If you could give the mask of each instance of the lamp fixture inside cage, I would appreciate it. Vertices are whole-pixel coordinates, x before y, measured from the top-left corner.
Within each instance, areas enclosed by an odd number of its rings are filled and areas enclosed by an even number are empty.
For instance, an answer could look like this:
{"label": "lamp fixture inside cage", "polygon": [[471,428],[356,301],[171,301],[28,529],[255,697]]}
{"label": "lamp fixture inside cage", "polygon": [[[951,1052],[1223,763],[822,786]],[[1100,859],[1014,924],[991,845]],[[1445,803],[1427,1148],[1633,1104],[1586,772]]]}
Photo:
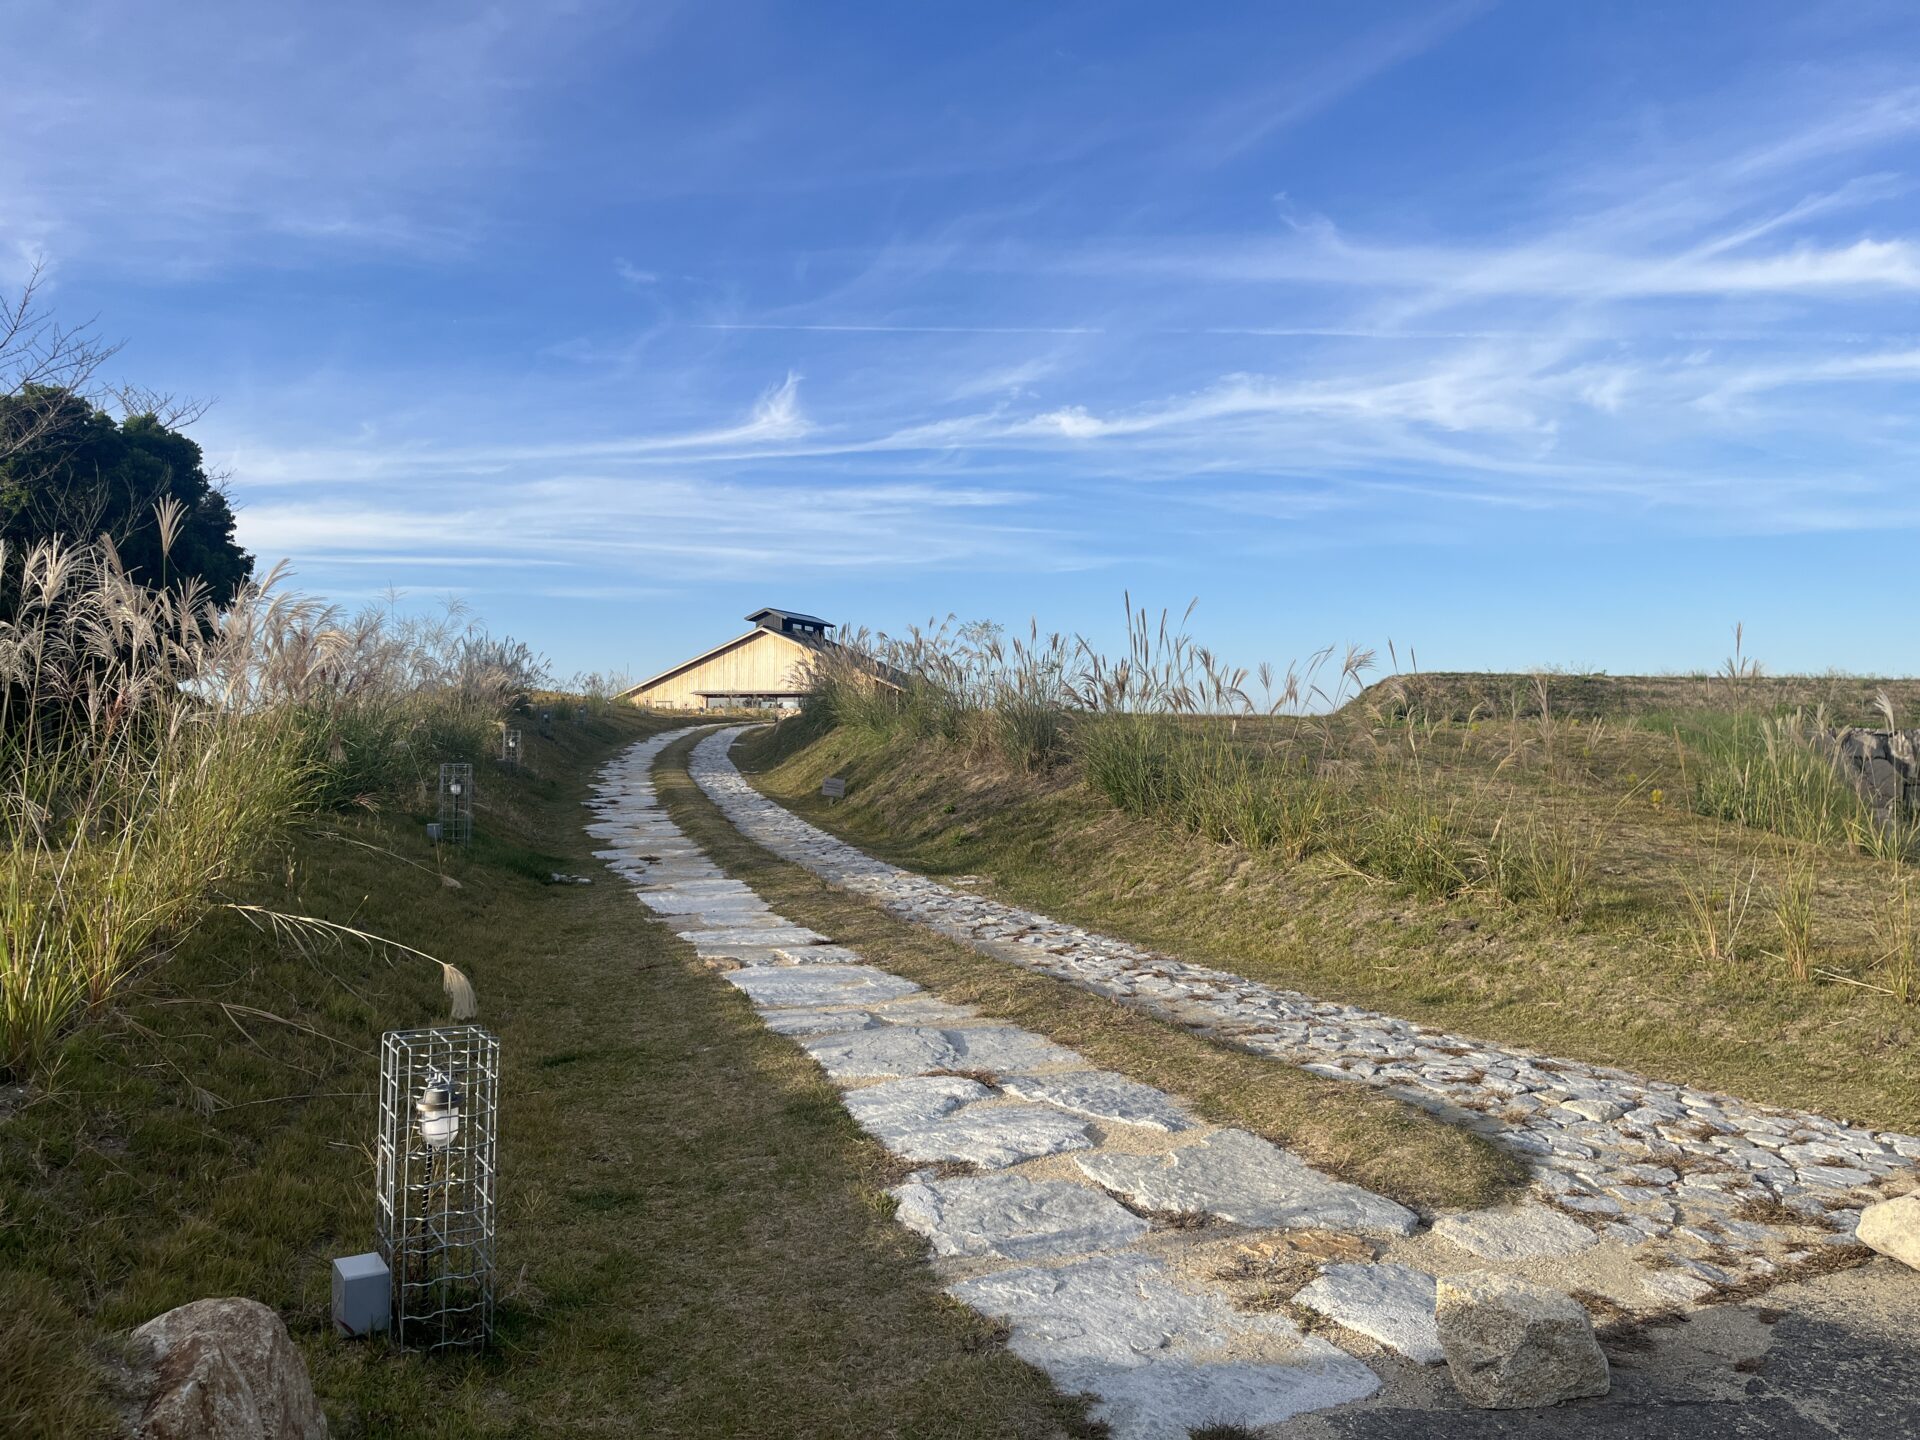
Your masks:
{"label": "lamp fixture inside cage", "polygon": [[507,765],[517,767],[520,759],[522,746],[522,731],[516,728],[503,728],[501,738],[501,762]]}
{"label": "lamp fixture inside cage", "polygon": [[473,781],[471,763],[442,763],[440,770],[438,819],[441,829],[440,837],[445,843],[462,844],[470,842],[472,831]]}
{"label": "lamp fixture inside cage", "polygon": [[498,1042],[478,1026],[456,1026],[388,1033],[382,1038],[376,1197],[379,1248],[392,1276],[392,1335],[401,1346],[418,1349],[482,1346],[491,1336],[494,1304]]}
{"label": "lamp fixture inside cage", "polygon": [[460,1094],[456,1082],[449,1076],[437,1071],[430,1070],[419,1100],[415,1104],[420,1136],[430,1150],[444,1150],[458,1138],[460,1125]]}

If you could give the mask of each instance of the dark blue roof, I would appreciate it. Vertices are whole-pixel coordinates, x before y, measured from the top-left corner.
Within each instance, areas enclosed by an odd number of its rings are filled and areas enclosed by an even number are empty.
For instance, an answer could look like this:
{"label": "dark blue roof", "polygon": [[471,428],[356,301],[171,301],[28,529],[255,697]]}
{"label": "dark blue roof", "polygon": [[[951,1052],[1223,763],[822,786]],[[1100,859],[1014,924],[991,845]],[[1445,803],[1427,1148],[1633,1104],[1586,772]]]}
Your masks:
{"label": "dark blue roof", "polygon": [[766,617],[774,617],[784,620],[791,620],[815,625],[829,629],[833,623],[808,614],[771,608],[764,608],[751,613],[745,617],[749,622],[757,624]]}

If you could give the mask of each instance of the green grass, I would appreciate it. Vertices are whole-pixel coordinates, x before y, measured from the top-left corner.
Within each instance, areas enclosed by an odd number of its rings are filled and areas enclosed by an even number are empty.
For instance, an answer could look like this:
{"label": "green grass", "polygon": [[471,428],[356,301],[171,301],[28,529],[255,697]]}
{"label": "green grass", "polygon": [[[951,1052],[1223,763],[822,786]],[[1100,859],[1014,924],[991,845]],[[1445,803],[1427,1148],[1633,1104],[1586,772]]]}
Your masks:
{"label": "green grass", "polygon": [[780,913],[857,949],[867,961],[926,986],[942,998],[1021,1025],[1079,1051],[1093,1062],[1180,1095],[1205,1119],[1261,1134],[1335,1175],[1425,1210],[1474,1208],[1507,1198],[1527,1182],[1523,1165],[1479,1136],[1373,1090],[1321,1077],[1205,1038],[1067,983],[988,956],[920,926],[892,918],[868,901],[835,888],[743,837],[685,775],[689,740],[665,750],[656,772],[659,791],[674,821],[738,878],[753,886]]}
{"label": "green grass", "polygon": [[[528,733],[528,774],[479,773],[475,846],[434,856],[413,813],[328,818],[293,847],[285,883],[249,898],[374,930],[464,966],[504,1050],[499,1343],[481,1357],[426,1359],[328,1334],[328,1260],[372,1245],[373,1050],[383,1029],[445,1021],[445,1002],[433,968],[345,951],[305,957],[230,917],[209,922],[177,956],[67,1042],[59,1065],[0,1126],[0,1433],[26,1437],[112,1434],[99,1358],[119,1332],[188,1299],[234,1293],[272,1304],[302,1346],[337,1437],[613,1435],[1033,1436],[1087,1433],[1081,1408],[1004,1350],[988,1324],[940,1295],[917,1240],[889,1219],[887,1156],[856,1129],[804,1052],[761,1028],[742,996],[703,968],[590,857],[580,799],[593,766],[649,723],[620,713],[556,721],[551,742]],[[596,876],[588,888],[540,884],[552,868]]]}
{"label": "green grass", "polygon": [[1920,679],[1845,675],[1771,676],[1742,667],[1737,660],[1731,663],[1736,674],[1625,676],[1557,671],[1540,674],[1427,672],[1394,676],[1373,685],[1355,701],[1355,709],[1432,716],[1452,723],[1539,715],[1543,707],[1554,716],[1582,721],[1636,718],[1657,723],[1660,716],[1744,705],[1772,712],[1824,707],[1837,724],[1880,726],[1877,698],[1884,691],[1909,725],[1920,712]]}
{"label": "green grass", "polygon": [[1700,814],[1826,847],[1849,846],[1888,861],[1920,858],[1920,820],[1897,813],[1883,820],[1829,753],[1810,738],[1829,728],[1824,715],[1702,711],[1671,718],[1669,725],[1697,758],[1688,789],[1689,802]]}
{"label": "green grass", "polygon": [[[923,874],[986,876],[986,893],[1192,960],[1335,1001],[1356,1003],[1452,1030],[1911,1133],[1920,1132],[1920,1015],[1890,996],[1821,978],[1828,971],[1896,989],[1910,951],[1885,864],[1836,846],[1819,851],[1810,899],[1771,903],[1809,863],[1804,844],[1687,813],[1674,799],[1682,782],[1672,737],[1630,727],[1526,720],[1370,728],[1343,720],[1335,763],[1366,767],[1373,752],[1419,744],[1421,783],[1443,827],[1403,838],[1409,852],[1463,833],[1484,853],[1494,818],[1536,853],[1516,884],[1548,897],[1517,905],[1488,882],[1439,900],[1362,871],[1341,856],[1318,854],[1299,862],[1197,838],[1164,819],[1131,816],[1110,805],[1068,765],[1034,778],[938,747],[840,730],[813,739],[802,729],[746,741],[741,757],[758,785],[816,823]],[[1735,873],[1757,877],[1745,943],[1732,962],[1703,962],[1691,940],[1685,897],[1688,882]],[[1812,906],[1813,953],[1794,958],[1775,917]],[[848,777],[848,799],[830,807],[816,794],[823,774]]]}

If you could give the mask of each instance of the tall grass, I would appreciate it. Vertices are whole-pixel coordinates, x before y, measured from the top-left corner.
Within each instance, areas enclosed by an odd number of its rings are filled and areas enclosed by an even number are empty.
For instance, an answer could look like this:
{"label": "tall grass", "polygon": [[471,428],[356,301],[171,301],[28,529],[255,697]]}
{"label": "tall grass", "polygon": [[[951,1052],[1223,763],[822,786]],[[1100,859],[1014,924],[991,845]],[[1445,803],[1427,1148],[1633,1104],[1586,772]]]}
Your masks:
{"label": "tall grass", "polygon": [[804,727],[818,732],[838,726],[874,734],[939,739],[1029,770],[1047,769],[1063,752],[1069,649],[1063,636],[1041,637],[1035,625],[1026,639],[1006,637],[996,625],[960,624],[950,615],[945,622],[913,628],[902,638],[857,629],[815,652],[811,661]]}
{"label": "tall grass", "polygon": [[1781,947],[1775,956],[1786,965],[1791,978],[1803,982],[1809,979],[1816,946],[1815,870],[1811,858],[1795,855],[1782,882],[1771,891],[1769,901]]}
{"label": "tall grass", "polygon": [[[1282,673],[1233,667],[1187,634],[1188,613],[1137,611],[1128,598],[1125,645],[1112,652],[1082,636],[1006,639],[994,627],[947,622],[913,630],[902,640],[859,630],[817,657],[813,694],[800,718],[784,726],[794,750],[835,726],[950,745],[1014,769],[1064,769],[1117,808],[1289,866],[1318,855],[1363,877],[1436,902],[1470,894],[1569,925],[1649,903],[1613,852],[1646,853],[1645,825],[1707,825],[1666,816],[1668,771],[1626,773],[1627,790],[1595,809],[1598,768],[1633,738],[1604,718],[1565,713],[1547,676],[1503,716],[1476,704],[1462,715],[1427,709],[1418,673],[1369,685],[1372,652],[1324,650]],[[1822,710],[1787,712],[1736,634],[1735,654],[1717,676],[1700,678],[1702,709],[1634,717],[1631,726],[1674,735],[1687,809],[1715,820],[1772,831],[1793,841],[1777,876],[1766,846],[1683,881],[1661,907],[1674,941],[1709,969],[1727,971],[1765,955],[1792,981],[1843,981],[1907,998],[1920,994],[1915,889],[1906,878],[1920,822],[1878,813],[1836,758]],[[1818,851],[1847,845],[1885,862],[1892,889],[1861,978],[1821,963],[1821,948],[1851,951],[1856,941],[1821,912]]]}
{"label": "tall grass", "polygon": [[0,833],[7,849],[0,881],[0,1061],[16,1071],[37,1059],[76,1011],[100,1004],[156,945],[189,929],[216,888],[234,879],[310,797],[315,775],[305,756],[304,734],[287,709],[255,704],[256,693],[273,678],[259,661],[261,641],[300,623],[293,606],[259,591],[224,616],[211,615],[193,592],[153,592],[131,582],[104,552],[45,545],[20,558],[18,610],[0,635]]}
{"label": "tall grass", "polygon": [[155,591],[128,579],[110,550],[48,543],[20,556],[0,556],[19,598],[0,626],[0,1067],[20,1073],[41,1063],[62,1031],[176,943],[271,858],[277,840],[314,809],[392,789],[445,752],[479,756],[499,708],[536,668],[521,648],[491,641],[462,617],[419,623],[377,613],[352,618],[280,590],[275,576],[217,612],[195,586]]}
{"label": "tall grass", "polygon": [[1874,922],[1875,951],[1874,966],[1883,990],[1904,1004],[1913,1003],[1920,994],[1920,886],[1911,872],[1902,869],[1884,897]]}
{"label": "tall grass", "polygon": [[1765,715],[1741,708],[1722,712],[1702,711],[1674,722],[1686,752],[1697,756],[1690,778],[1690,803],[1698,813],[1818,845],[1847,845],[1887,861],[1920,854],[1920,817],[1904,815],[1898,807],[1882,816],[1825,740],[1828,728],[1824,712]]}
{"label": "tall grass", "polygon": [[479,758],[495,752],[499,718],[525,703],[530,691],[545,678],[545,664],[522,643],[491,636],[457,603],[432,616],[404,615],[389,603],[350,614],[305,602],[276,614],[242,618],[264,620],[253,639],[255,670],[266,688],[250,701],[259,708],[289,708],[304,739],[307,761],[317,778],[316,805],[331,808],[423,786],[442,760]]}
{"label": "tall grass", "polygon": [[1688,940],[1697,959],[1708,968],[1733,965],[1745,952],[1747,925],[1752,910],[1758,882],[1757,865],[1749,861],[1744,873],[1736,862],[1724,876],[1711,873],[1682,883]]}
{"label": "tall grass", "polygon": [[1083,637],[1041,636],[1036,626],[1011,642],[989,626],[931,625],[897,639],[857,630],[816,656],[806,710],[792,732],[796,740],[839,725],[873,734],[940,740],[1030,771],[1073,760],[1087,783],[1128,814],[1168,818],[1194,833],[1293,864],[1323,850],[1423,895],[1447,896],[1486,882],[1488,857],[1454,807],[1435,803],[1411,748],[1401,764],[1358,772],[1342,760],[1330,716],[1362,690],[1375,657],[1366,649],[1324,650],[1282,673],[1232,667],[1186,633],[1186,616],[1135,610],[1128,599],[1126,649],[1111,656]]}

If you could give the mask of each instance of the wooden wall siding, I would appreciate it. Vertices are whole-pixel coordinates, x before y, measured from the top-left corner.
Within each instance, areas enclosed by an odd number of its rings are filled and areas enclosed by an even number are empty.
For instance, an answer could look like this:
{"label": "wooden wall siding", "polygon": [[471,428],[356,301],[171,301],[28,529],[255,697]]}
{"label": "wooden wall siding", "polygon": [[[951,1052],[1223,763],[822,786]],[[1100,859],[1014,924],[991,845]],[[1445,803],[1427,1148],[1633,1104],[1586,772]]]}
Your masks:
{"label": "wooden wall siding", "polygon": [[700,691],[734,691],[761,694],[795,694],[803,692],[805,663],[811,652],[804,646],[777,633],[762,629],[698,664],[672,674],[647,689],[635,691],[627,697],[635,705],[659,708],[703,708]]}

